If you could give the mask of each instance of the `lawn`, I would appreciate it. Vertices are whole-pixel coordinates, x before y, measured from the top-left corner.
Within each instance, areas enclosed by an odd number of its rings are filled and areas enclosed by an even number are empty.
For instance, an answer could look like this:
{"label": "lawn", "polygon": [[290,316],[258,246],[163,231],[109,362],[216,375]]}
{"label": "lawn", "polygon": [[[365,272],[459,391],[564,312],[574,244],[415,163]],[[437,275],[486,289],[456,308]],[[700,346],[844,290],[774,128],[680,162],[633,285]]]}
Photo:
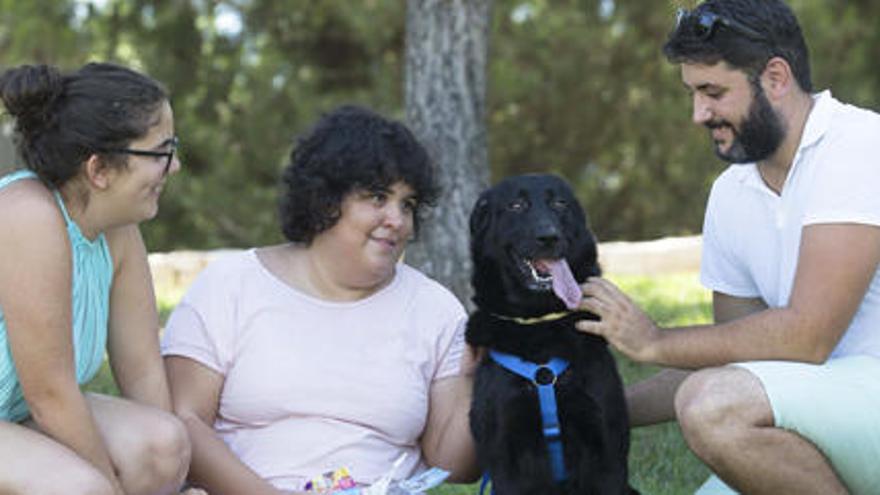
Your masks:
{"label": "lawn", "polygon": [[[631,483],[644,494],[657,495],[679,495],[692,493],[708,475],[707,468],[688,451],[676,425],[667,424],[633,430],[630,459]],[[610,276],[615,281],[643,307],[660,325],[677,325],[703,323],[711,320],[710,294],[700,286],[694,273],[651,277],[633,276]],[[652,374],[657,368],[634,363],[623,357],[617,356],[620,370],[625,382],[632,383]],[[88,385],[86,389],[115,395],[116,389],[106,362],[98,376]],[[431,495],[474,495],[478,485],[444,485],[432,491]],[[177,291],[166,291],[158,295],[161,316],[163,322],[181,294]]]}

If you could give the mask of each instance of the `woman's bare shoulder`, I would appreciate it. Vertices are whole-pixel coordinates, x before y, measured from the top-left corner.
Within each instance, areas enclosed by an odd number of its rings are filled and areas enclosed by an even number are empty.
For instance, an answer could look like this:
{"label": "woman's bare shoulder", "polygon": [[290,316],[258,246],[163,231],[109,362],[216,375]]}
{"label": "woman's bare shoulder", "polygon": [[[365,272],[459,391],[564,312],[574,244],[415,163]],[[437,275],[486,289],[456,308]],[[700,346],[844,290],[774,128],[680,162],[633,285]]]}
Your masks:
{"label": "woman's bare shoulder", "polygon": [[3,251],[10,249],[19,244],[26,246],[34,243],[62,241],[66,235],[66,228],[64,218],[53,194],[47,187],[37,180],[24,179],[7,185],[0,192],[0,232],[4,232],[6,240]]}

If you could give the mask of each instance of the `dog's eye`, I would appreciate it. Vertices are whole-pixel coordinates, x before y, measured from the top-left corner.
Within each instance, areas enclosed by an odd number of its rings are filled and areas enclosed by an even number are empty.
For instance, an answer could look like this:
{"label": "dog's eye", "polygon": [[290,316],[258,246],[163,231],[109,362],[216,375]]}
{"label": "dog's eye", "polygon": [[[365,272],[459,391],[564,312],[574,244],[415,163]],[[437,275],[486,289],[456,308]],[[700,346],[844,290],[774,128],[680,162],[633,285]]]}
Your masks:
{"label": "dog's eye", "polygon": [[528,207],[528,203],[525,199],[519,198],[512,201],[508,204],[508,210],[515,212],[523,211]]}
{"label": "dog's eye", "polygon": [[550,207],[556,210],[562,210],[566,209],[568,205],[568,201],[562,198],[555,198],[550,201]]}

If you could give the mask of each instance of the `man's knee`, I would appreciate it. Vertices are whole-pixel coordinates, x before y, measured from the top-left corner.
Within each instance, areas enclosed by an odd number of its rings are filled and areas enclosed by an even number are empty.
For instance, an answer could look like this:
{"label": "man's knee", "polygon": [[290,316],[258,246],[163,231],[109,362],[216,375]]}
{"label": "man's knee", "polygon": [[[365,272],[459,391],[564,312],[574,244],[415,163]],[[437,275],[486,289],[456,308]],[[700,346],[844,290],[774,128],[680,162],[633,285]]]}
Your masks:
{"label": "man's knee", "polygon": [[730,366],[719,368],[711,368],[698,371],[690,375],[680,386],[675,396],[675,407],[676,415],[685,438],[692,447],[698,449],[713,444],[733,442],[735,436],[748,428],[758,426],[768,426],[772,424],[772,411],[759,381],[749,372],[740,368]]}

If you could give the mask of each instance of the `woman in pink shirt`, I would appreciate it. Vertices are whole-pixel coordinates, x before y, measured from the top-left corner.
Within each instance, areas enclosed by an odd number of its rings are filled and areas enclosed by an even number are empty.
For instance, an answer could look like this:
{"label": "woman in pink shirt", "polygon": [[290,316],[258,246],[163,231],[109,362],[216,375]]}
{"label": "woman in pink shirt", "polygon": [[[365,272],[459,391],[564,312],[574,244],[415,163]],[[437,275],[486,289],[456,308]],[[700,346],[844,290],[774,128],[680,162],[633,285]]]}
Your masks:
{"label": "woman in pink shirt", "polygon": [[399,260],[417,230],[420,211],[438,197],[433,168],[426,152],[406,127],[360,107],[344,106],[324,116],[296,146],[283,173],[280,212],[282,230],[289,243],[238,252],[212,263],[198,278],[169,319],[162,345],[171,384],[174,409],[186,424],[194,447],[189,481],[215,495],[227,493],[272,494],[302,491],[312,477],[345,466],[358,484],[371,484],[392,468],[392,463],[406,453],[393,477],[406,478],[434,465],[451,471],[451,481],[471,481],[478,475],[467,418],[472,380],[473,357],[462,339],[466,312],[450,291]]}

